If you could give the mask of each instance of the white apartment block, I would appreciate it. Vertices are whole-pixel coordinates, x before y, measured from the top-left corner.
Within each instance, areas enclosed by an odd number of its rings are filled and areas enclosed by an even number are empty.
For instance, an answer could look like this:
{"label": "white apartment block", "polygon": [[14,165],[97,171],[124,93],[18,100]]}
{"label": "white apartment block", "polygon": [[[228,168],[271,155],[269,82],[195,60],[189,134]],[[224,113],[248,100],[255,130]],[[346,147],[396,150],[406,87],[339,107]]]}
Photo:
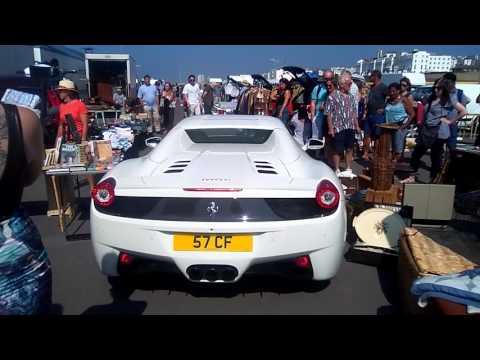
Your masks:
{"label": "white apartment block", "polygon": [[429,65],[429,70],[432,72],[446,72],[450,71],[453,67],[453,57],[451,56],[435,56],[431,55],[429,59],[430,60]]}
{"label": "white apartment block", "polygon": [[404,52],[400,53],[388,53],[378,52],[382,56],[369,60],[362,59],[357,61],[356,67],[356,71],[360,74],[364,75],[373,70],[378,70],[384,73],[394,73],[409,72],[414,73],[437,72],[450,72],[455,65],[455,61],[454,57],[447,55],[434,55],[424,51],[415,50],[411,53]]}

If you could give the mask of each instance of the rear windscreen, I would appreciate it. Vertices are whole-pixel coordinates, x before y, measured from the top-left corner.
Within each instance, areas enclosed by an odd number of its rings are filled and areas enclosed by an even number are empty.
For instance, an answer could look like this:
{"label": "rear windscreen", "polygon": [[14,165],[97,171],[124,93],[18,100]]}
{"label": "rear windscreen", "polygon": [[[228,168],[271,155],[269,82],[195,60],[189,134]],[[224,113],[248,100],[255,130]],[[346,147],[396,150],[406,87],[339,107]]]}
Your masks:
{"label": "rear windscreen", "polygon": [[239,144],[261,144],[265,143],[272,133],[272,130],[260,129],[230,128],[209,128],[205,129],[190,129],[185,131],[194,143],[216,143]]}

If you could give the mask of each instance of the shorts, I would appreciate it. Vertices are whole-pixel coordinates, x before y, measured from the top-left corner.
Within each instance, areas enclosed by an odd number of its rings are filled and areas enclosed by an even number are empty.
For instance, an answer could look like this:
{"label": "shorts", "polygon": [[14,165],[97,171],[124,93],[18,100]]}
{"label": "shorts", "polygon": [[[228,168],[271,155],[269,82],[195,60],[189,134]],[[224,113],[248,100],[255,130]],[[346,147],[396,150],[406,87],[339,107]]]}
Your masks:
{"label": "shorts", "polygon": [[189,106],[190,116],[197,116],[202,114],[201,109],[201,108],[200,104],[190,104]]}
{"label": "shorts", "polygon": [[369,114],[364,121],[364,134],[374,140],[377,139],[380,135],[380,130],[376,125],[380,124],[385,123],[385,116],[382,114]]}
{"label": "shorts", "polygon": [[344,154],[342,153],[347,150],[351,150],[354,148],[355,140],[355,131],[352,129],[345,129],[347,130],[343,130],[338,133],[336,133],[332,140],[332,144],[335,151],[336,152],[340,154]]}

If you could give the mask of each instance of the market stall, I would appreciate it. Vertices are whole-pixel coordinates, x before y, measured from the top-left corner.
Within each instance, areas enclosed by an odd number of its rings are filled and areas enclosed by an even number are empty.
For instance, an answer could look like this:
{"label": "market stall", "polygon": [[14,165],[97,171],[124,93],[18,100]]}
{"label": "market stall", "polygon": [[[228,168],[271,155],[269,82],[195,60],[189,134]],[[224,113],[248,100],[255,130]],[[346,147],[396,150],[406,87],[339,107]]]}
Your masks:
{"label": "market stall", "polygon": [[[478,241],[478,229],[480,225],[480,184],[475,172],[468,170],[476,167],[480,158],[480,148],[470,144],[458,144],[456,155],[448,167],[446,175],[442,177],[440,183],[419,182],[402,184],[395,176],[395,167],[391,159],[390,132],[394,130],[393,126],[385,125],[375,150],[373,162],[356,178],[341,178],[348,201],[349,229],[351,248],[345,257],[350,261],[381,267],[386,266],[396,268],[398,277],[399,305],[402,312],[412,314],[426,313],[437,314],[480,314],[480,293],[472,284],[480,281],[480,245]],[[446,285],[436,287],[440,282]]]}
{"label": "market stall", "polygon": [[[44,172],[48,179],[47,184],[47,193],[50,197],[48,216],[58,216],[60,229],[63,233],[65,229],[65,215],[71,219],[75,216],[76,205],[80,197],[79,188],[79,176],[95,176],[105,174],[115,166],[129,156],[130,151],[138,141],[137,137],[142,137],[147,128],[146,114],[124,114],[119,116],[115,124],[105,127],[99,127],[96,123],[91,124],[91,133],[96,134],[90,136],[88,141],[78,143],[58,141],[55,148],[46,150],[45,162],[43,168]],[[75,179],[77,187],[77,194],[73,190],[74,186],[71,179]]]}

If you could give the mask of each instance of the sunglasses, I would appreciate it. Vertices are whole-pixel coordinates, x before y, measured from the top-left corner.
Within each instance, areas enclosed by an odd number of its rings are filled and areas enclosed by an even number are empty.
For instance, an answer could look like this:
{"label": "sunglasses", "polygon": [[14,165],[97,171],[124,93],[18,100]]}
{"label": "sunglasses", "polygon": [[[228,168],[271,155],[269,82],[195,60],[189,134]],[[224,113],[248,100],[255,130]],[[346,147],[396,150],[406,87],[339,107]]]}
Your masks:
{"label": "sunglasses", "polygon": [[399,84],[404,87],[408,87],[408,84],[403,83]]}

